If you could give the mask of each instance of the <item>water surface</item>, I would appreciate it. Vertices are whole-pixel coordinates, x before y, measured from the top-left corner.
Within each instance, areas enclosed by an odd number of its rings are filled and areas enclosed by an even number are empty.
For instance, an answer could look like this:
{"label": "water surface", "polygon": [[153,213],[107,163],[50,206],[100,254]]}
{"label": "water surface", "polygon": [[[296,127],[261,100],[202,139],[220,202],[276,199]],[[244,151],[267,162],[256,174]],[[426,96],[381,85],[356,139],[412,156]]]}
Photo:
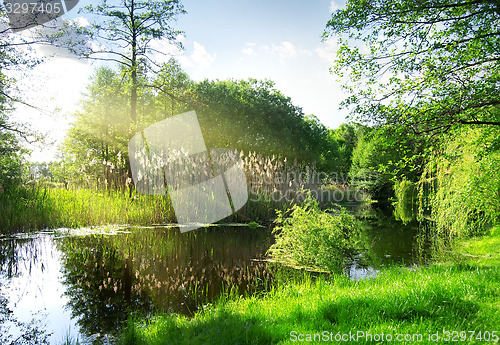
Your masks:
{"label": "water surface", "polygon": [[[271,230],[267,228],[252,228],[241,226],[217,226],[184,233],[173,227],[143,227],[104,229],[83,229],[67,232],[62,229],[53,233],[41,233],[31,236],[21,236],[0,239],[0,343],[9,344],[15,340],[19,343],[61,344],[68,335],[85,343],[112,343],[131,314],[144,319],[157,311],[174,312],[192,316],[199,306],[216,301],[222,294],[233,293],[244,295],[266,290],[273,281],[272,271],[265,262],[265,254],[272,242]],[[374,276],[381,266],[396,264],[414,264],[413,248],[415,228],[396,221],[388,210],[373,208],[356,211],[361,221],[362,240],[365,251],[346,267],[345,271],[355,280]]]}

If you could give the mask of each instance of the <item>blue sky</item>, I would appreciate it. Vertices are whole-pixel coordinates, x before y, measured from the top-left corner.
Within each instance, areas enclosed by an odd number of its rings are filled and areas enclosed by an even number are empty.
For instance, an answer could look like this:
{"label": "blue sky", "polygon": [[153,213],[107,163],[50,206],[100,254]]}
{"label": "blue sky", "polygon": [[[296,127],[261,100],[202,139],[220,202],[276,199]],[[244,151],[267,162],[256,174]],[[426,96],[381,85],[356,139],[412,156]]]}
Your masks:
{"label": "blue sky", "polygon": [[[345,121],[346,111],[339,111],[339,103],[345,97],[337,78],[329,73],[337,46],[337,40],[333,37],[323,43],[321,36],[332,11],[342,2],[327,0],[266,0],[241,1],[231,0],[183,0],[183,4],[187,14],[180,16],[174,28],[184,31],[184,37],[179,37],[185,48],[182,52],[175,51],[164,42],[157,44],[159,48],[173,53],[193,80],[240,78],[273,79],[277,88],[290,97],[295,105],[302,107],[305,114],[315,114],[328,128],[334,128]],[[72,118],[70,114],[78,108],[78,102],[92,72],[99,64],[95,62],[82,61],[56,50],[54,55],[50,57],[22,80],[20,84],[28,99],[37,104],[56,104],[60,111],[55,115],[47,108],[51,114],[41,114],[27,108],[20,108],[17,115],[20,120],[30,122],[56,142],[61,142]],[[55,149],[37,148],[32,159],[39,161],[54,159]],[[85,6],[89,1],[81,0],[77,8],[66,14],[65,18],[85,22],[88,18],[77,12],[79,7]],[[46,56],[55,50],[40,47],[38,54]]]}
{"label": "blue sky", "polygon": [[177,27],[185,32],[183,66],[194,79],[258,78],[267,78],[275,81],[277,88],[281,90],[308,114],[315,114],[328,127],[333,128],[344,122],[346,113],[338,111],[338,105],[343,96],[339,84],[329,72],[335,54],[336,40],[332,39],[322,43],[321,36],[335,3],[329,0],[295,1],[276,0],[272,1],[232,1],[222,0],[210,1],[188,0],[183,2],[188,14],[179,19]]}

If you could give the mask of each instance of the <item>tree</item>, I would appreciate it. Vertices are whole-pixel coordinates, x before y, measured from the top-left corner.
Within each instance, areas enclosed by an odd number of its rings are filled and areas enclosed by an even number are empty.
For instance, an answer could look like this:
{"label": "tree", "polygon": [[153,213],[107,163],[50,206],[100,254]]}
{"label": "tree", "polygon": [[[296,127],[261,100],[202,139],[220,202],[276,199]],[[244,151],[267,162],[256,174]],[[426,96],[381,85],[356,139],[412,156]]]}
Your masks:
{"label": "tree", "polygon": [[104,19],[100,21],[96,21],[87,32],[94,40],[103,42],[105,48],[98,50],[91,50],[86,53],[87,57],[95,59],[116,62],[124,66],[130,74],[130,117],[133,124],[137,121],[138,73],[146,68],[148,64],[157,65],[151,55],[160,52],[152,47],[152,41],[166,39],[171,42],[175,42],[176,38],[181,32],[173,29],[170,24],[179,14],[186,13],[178,0],[117,0],[113,1],[101,0],[98,5],[89,5],[84,8],[84,12],[94,14]]}
{"label": "tree", "polygon": [[[357,188],[363,189],[367,191],[377,200],[386,200],[393,195],[393,184],[395,180],[403,176],[411,181],[417,181],[424,169],[424,163],[418,153],[422,150],[419,142],[410,137],[406,138],[402,138],[399,142],[394,142],[392,135],[386,128],[373,127],[361,129],[358,133],[358,141],[352,153],[351,164],[349,173],[351,180],[351,184]],[[414,158],[417,155],[418,159]]]}
{"label": "tree", "polygon": [[[24,68],[30,68],[39,61],[32,59],[30,54],[26,54],[33,42],[30,42],[20,38],[16,38],[6,32],[10,29],[0,29],[0,191],[17,186],[21,180],[22,174],[22,157],[25,152],[22,148],[21,144],[21,140],[30,141],[37,137],[37,133],[29,130],[26,126],[12,121],[11,116],[17,102],[27,105],[19,96],[15,87],[15,80],[12,76],[14,72],[18,72]],[[4,8],[0,8],[0,26],[7,27],[5,19],[6,15]],[[22,47],[28,49],[19,49]]]}
{"label": "tree", "polygon": [[[148,66],[157,64],[152,56],[153,53],[161,54],[163,53],[153,48],[151,44],[154,40],[160,40],[165,39],[180,46],[176,39],[181,32],[173,29],[170,24],[180,14],[185,12],[179,0],[101,0],[98,5],[89,5],[84,8],[84,12],[100,16],[102,20],[94,22],[89,29],[85,31],[93,39],[102,43],[102,49],[86,51],[86,56],[93,59],[116,62],[122,65],[130,75],[130,114],[131,124],[129,130],[129,140],[134,134],[134,130],[137,123],[137,107],[140,73],[145,73]],[[132,181],[132,173],[128,168],[128,178]],[[129,188],[130,196],[132,196],[132,182]]]}
{"label": "tree", "polygon": [[164,117],[170,117],[182,112],[182,110],[186,110],[186,105],[193,102],[192,88],[194,83],[174,58],[170,58],[168,62],[162,65],[159,72],[154,80],[152,87],[159,92],[157,99],[158,105],[160,109],[164,113]]}
{"label": "tree", "polygon": [[194,90],[196,98],[196,109],[205,139],[208,147],[226,147],[246,151],[255,151],[264,155],[280,155],[303,162],[331,163],[336,157],[337,149],[336,143],[328,140],[328,131],[315,116],[305,116],[301,108],[294,105],[289,97],[284,96],[280,91],[274,88],[274,83],[268,80],[260,81],[251,78],[250,80],[203,81],[195,85]]}
{"label": "tree", "polygon": [[123,114],[127,109],[126,102],[128,90],[119,72],[107,67],[102,67],[96,70],[87,89],[87,93],[81,101],[81,110],[74,114],[76,118],[69,130],[62,148],[63,160],[66,167],[67,177],[76,183],[91,182],[88,180],[96,180],[108,186],[111,178],[111,170],[118,174],[125,164],[124,160],[128,151],[128,132],[131,120],[123,119]]}
{"label": "tree", "polygon": [[347,72],[352,82],[348,88],[352,95],[344,101],[344,106],[352,106],[352,114],[370,122],[392,125],[396,135],[411,134],[432,136],[447,132],[460,125],[485,125],[500,126],[500,3],[496,0],[425,0],[421,1],[401,0],[394,1],[380,0],[370,0],[364,1],[348,0],[345,8],[335,12],[327,25],[324,37],[345,35],[349,39],[339,38],[340,45],[334,71],[340,75]]}
{"label": "tree", "polygon": [[[127,116],[122,116],[130,110],[127,102],[130,91],[129,75],[124,67],[116,69],[102,67],[97,69],[91,79],[86,92],[82,97],[80,110],[74,114],[75,119],[69,130],[61,150],[64,163],[61,167],[54,167],[58,172],[58,177],[64,176],[66,181],[80,185],[94,185],[118,188],[126,185],[126,175],[128,151],[129,131],[132,120]],[[142,74],[138,75],[138,81],[147,87],[139,89],[137,107],[140,116],[137,120],[135,127],[140,130],[168,117],[173,113],[179,113],[187,109],[185,103],[190,100],[190,88],[192,83],[186,73],[182,71],[176,62],[172,61],[163,66],[159,74],[149,78]]]}
{"label": "tree", "polygon": [[352,153],[357,144],[358,140],[358,136],[361,130],[361,127],[354,124],[351,123],[347,124],[341,124],[336,130],[330,129],[329,134],[330,138],[338,144],[337,172],[343,175],[343,176],[347,176],[351,166],[352,160]]}

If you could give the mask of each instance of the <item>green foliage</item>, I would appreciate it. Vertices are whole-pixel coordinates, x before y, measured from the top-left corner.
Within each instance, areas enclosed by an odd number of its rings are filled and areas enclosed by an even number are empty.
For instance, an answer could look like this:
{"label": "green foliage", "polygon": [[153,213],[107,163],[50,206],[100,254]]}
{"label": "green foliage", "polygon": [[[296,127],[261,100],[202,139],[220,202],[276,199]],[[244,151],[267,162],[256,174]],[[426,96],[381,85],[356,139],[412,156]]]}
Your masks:
{"label": "green foliage", "polygon": [[412,181],[418,180],[423,169],[422,163],[426,157],[420,153],[423,151],[421,143],[409,138],[395,141],[388,127],[365,128],[362,134],[359,135],[358,143],[353,151],[350,175],[352,185],[360,189],[366,190],[374,198],[378,200],[386,200],[393,196],[394,191],[393,186],[395,179],[405,177]]}
{"label": "green foliage", "polygon": [[[272,82],[251,80],[245,81],[205,81],[195,84],[174,60],[170,60],[155,77],[150,77],[140,74],[141,84],[151,86],[139,88],[137,120],[134,127],[138,130],[176,114],[195,108],[199,119],[205,141],[208,147],[225,147],[247,152],[256,152],[263,156],[287,157],[289,161],[305,162],[323,171],[336,171],[339,163],[338,144],[316,117],[304,115],[300,109],[292,104],[290,99],[274,88]],[[131,121],[127,114],[129,110],[128,100],[129,88],[123,81],[130,79],[125,70],[115,70],[105,67],[97,70],[91,80],[76,117],[68,133],[61,151],[62,163],[52,167],[61,182],[92,188],[122,188],[126,185],[128,164],[128,140],[130,135]]]}
{"label": "green foliage", "polygon": [[102,0],[95,4],[88,5],[80,11],[99,16],[99,20],[92,23],[89,27],[81,30],[100,44],[97,50],[90,49],[84,53],[86,57],[119,63],[129,78],[128,79],[130,91],[129,96],[131,128],[133,132],[137,117],[138,101],[140,90],[144,84],[141,84],[140,76],[146,72],[149,66],[157,66],[152,56],[161,52],[151,47],[153,41],[162,39],[181,47],[176,37],[182,32],[173,29],[172,22],[181,14],[185,13],[183,6],[178,0],[158,1],[129,0],[111,1]]}
{"label": "green foliage", "polygon": [[59,167],[54,167],[65,181],[76,185],[89,187],[95,183],[108,188],[113,178],[119,179],[118,185],[124,188],[126,175],[124,171],[128,160],[128,142],[129,130],[131,121],[127,115],[129,107],[127,105],[127,89],[123,86],[122,79],[119,73],[106,67],[96,70],[87,89],[87,93],[81,101],[81,110],[75,114],[75,119],[68,132],[64,143],[61,149],[62,163]]}
{"label": "green foliage", "polygon": [[496,57],[500,52],[500,35],[497,29],[500,18],[498,2],[493,0],[456,2],[452,0],[435,1],[387,0],[363,1],[348,0],[344,9],[336,11],[328,23],[324,38],[340,36],[340,47],[334,69],[340,75],[347,74],[352,83],[346,86],[352,95],[343,103],[352,107],[352,114],[373,123],[390,124],[399,135],[406,137],[424,135],[429,141],[436,135],[465,124],[500,125],[499,98],[500,62]]}
{"label": "green foliage", "polygon": [[338,157],[336,163],[335,171],[343,175],[343,176],[347,176],[351,167],[352,161],[352,156],[354,148],[356,147],[361,130],[360,126],[356,124],[348,123],[350,124],[341,124],[337,129],[333,130],[329,130],[329,136],[331,140],[337,143],[338,147]]}
{"label": "green foliage", "polygon": [[0,7],[0,22],[3,28],[0,37],[0,191],[12,188],[20,184],[23,171],[22,159],[25,152],[22,148],[21,143],[22,139],[37,139],[37,132],[28,129],[26,125],[16,123],[12,120],[11,115],[17,103],[24,103],[19,96],[19,92],[15,85],[16,81],[14,76],[24,69],[34,66],[39,61],[32,58],[29,40],[19,35],[10,35],[5,33],[7,30],[5,7]]}
{"label": "green foliage", "polygon": [[248,80],[204,81],[197,84],[194,91],[196,95],[198,104],[197,111],[207,145],[211,147],[229,147],[248,152],[253,151],[267,156],[278,155],[286,157],[290,160],[296,159],[301,162],[317,162],[318,167],[331,169],[336,166],[338,147],[337,143],[329,139],[327,130],[315,116],[304,116],[301,108],[294,105],[291,100],[274,87],[274,83],[268,80],[260,81],[253,79]]}
{"label": "green foliage", "polygon": [[392,185],[391,181],[392,175],[389,170],[391,164],[399,158],[396,151],[389,147],[384,145],[382,135],[374,131],[361,136],[352,154],[352,162],[349,173],[352,185],[359,189],[367,191],[374,199],[387,199],[390,195]]}
{"label": "green foliage", "polygon": [[[134,193],[131,199],[115,180],[116,176],[123,178],[125,174],[119,175],[120,168],[109,162],[84,164],[80,162],[81,166],[56,162],[31,164],[28,187],[18,186],[0,194],[0,226],[4,232],[23,231],[33,231],[45,228],[70,227],[115,224],[139,224],[144,225],[174,222],[175,218],[168,196],[147,196]],[[245,222],[260,221],[267,222],[274,218],[276,209],[282,209],[300,200],[302,196],[302,189],[306,188],[315,192],[319,197],[323,193],[320,181],[314,167],[283,161],[276,157],[266,157],[253,153],[242,157],[248,186],[249,200],[239,211],[224,220]],[[104,182],[98,172],[106,171]],[[84,154],[82,160],[90,158]],[[193,199],[185,202],[195,202]],[[325,198],[324,203],[330,201]]]}
{"label": "green foliage", "polygon": [[194,83],[176,60],[172,58],[167,62],[163,64],[159,72],[155,76],[152,85],[153,89],[158,93],[154,99],[157,118],[165,118],[174,116],[188,110],[187,104],[191,103],[195,103],[194,87]]}
{"label": "green foliage", "polygon": [[430,210],[431,218],[435,224],[435,236],[447,238],[465,237],[482,233],[486,224],[496,224],[500,219],[500,166],[499,131],[495,129],[464,128],[446,141],[441,152],[436,153],[436,157],[428,164],[418,186],[420,195],[420,217],[424,216],[426,211]]}
{"label": "green foliage", "polygon": [[272,231],[276,235],[275,242],[270,248],[268,252],[273,260],[287,264],[304,266],[312,268],[334,272],[341,272],[346,260],[354,254],[357,241],[357,227],[354,216],[350,214],[343,208],[338,211],[330,210],[322,211],[315,199],[308,195],[302,205],[293,205],[287,217],[287,212],[278,211],[277,225]]}
{"label": "green foliage", "polygon": [[[153,39],[164,39],[174,42],[176,38],[181,32],[172,28],[171,23],[181,14],[185,13],[183,6],[178,0],[158,1],[159,0],[149,1],[133,0],[111,1],[102,0],[95,4],[86,5],[80,12],[99,15],[102,19],[92,23],[86,32],[93,39],[103,44],[103,51],[89,51],[89,55],[101,53],[106,54],[111,54],[114,60],[132,67],[136,68],[134,59],[140,59],[140,63],[145,63],[146,56],[152,52],[151,44]],[[125,45],[128,50],[124,55],[121,51]]]}
{"label": "green foliage", "polygon": [[20,184],[23,170],[22,157],[22,152],[18,140],[15,135],[7,131],[2,131],[0,128],[0,191],[14,188]]}
{"label": "green foliage", "polygon": [[395,218],[401,220],[405,224],[410,222],[415,219],[417,211],[417,191],[416,184],[410,181],[403,177],[402,181],[395,181],[394,186],[395,199],[396,199],[394,212]]}

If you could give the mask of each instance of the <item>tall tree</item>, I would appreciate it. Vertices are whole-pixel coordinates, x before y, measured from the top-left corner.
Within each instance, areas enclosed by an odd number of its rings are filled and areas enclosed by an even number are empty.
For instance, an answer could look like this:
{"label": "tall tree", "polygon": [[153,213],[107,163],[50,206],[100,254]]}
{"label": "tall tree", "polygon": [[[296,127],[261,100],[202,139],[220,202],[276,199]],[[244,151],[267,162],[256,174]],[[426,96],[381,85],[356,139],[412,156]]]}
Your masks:
{"label": "tall tree", "polygon": [[12,113],[18,104],[22,104],[33,107],[35,107],[24,102],[16,86],[15,75],[36,65],[40,61],[31,54],[31,46],[35,41],[25,39],[11,34],[7,22],[5,9],[0,6],[0,191],[16,185],[20,182],[22,173],[23,154],[25,153],[21,145],[21,141],[32,141],[39,138],[39,134],[29,128],[26,124],[16,123],[12,118]]}
{"label": "tall tree", "polygon": [[[130,75],[130,113],[131,125],[129,129],[129,138],[133,135],[137,122],[137,107],[139,83],[139,73],[145,73],[148,66],[156,65],[154,54],[164,54],[153,47],[153,41],[165,40],[180,46],[176,39],[181,32],[173,28],[171,24],[179,14],[185,13],[182,5],[179,0],[100,0],[98,5],[89,5],[83,8],[83,12],[93,14],[99,17],[86,31],[92,39],[102,43],[97,50],[91,49],[85,53],[87,57],[95,59],[116,62],[124,66]],[[132,197],[132,176],[129,168],[129,181],[131,181],[129,192]]]}
{"label": "tall tree", "polygon": [[75,113],[75,119],[68,132],[62,148],[63,161],[66,166],[67,177],[74,183],[98,184],[108,186],[111,180],[111,172],[120,174],[125,165],[121,157],[126,158],[130,120],[123,119],[123,114],[126,110],[127,88],[120,73],[107,67],[100,67],[94,74],[81,103],[81,110]]}
{"label": "tall tree", "polygon": [[420,1],[404,0],[391,1],[385,0],[370,0],[366,1],[348,0],[345,8],[336,11],[327,25],[325,38],[338,38],[340,47],[334,69],[340,76],[347,72],[352,82],[347,88],[352,92],[343,104],[352,107],[352,113],[366,120],[393,125],[398,134],[440,134],[462,125],[487,125],[500,126],[500,2],[496,0],[424,0]]}
{"label": "tall tree", "polygon": [[137,120],[137,102],[139,83],[138,73],[148,65],[156,65],[153,55],[154,53],[163,54],[152,46],[153,40],[167,40],[172,43],[180,45],[175,39],[181,32],[172,28],[171,23],[181,14],[185,12],[179,0],[101,0],[98,5],[87,5],[82,12],[93,14],[101,18],[93,23],[88,31],[92,38],[103,43],[102,48],[87,51],[86,55],[90,58],[116,62],[125,66],[130,74],[131,87],[130,92],[130,117],[133,125]]}

